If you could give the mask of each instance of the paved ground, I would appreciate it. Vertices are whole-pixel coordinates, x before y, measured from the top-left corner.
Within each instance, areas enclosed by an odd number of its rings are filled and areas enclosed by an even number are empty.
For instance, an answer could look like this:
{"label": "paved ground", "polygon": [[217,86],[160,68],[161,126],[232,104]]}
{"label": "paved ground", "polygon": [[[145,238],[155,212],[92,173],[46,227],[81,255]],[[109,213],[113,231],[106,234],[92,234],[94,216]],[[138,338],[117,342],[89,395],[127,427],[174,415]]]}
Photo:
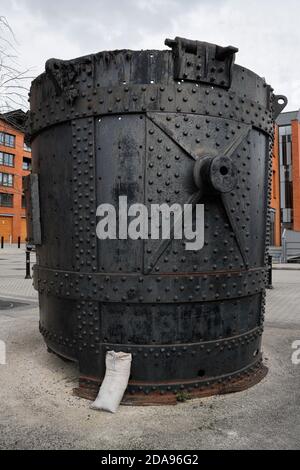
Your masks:
{"label": "paved ground", "polygon": [[[33,288],[31,280],[25,280],[26,268],[25,260],[26,261],[25,245],[21,245],[20,250],[14,245],[7,245],[4,249],[0,249],[0,294],[1,298],[5,297],[17,299],[37,299],[37,293]],[[30,254],[31,268],[35,261],[35,253]]]}
{"label": "paved ground", "polygon": [[275,270],[273,276],[275,289],[268,292],[266,323],[264,338],[264,348],[265,360],[270,369],[269,374],[260,384],[246,391],[235,394],[195,400],[169,407],[121,407],[115,415],[90,410],[88,401],[72,396],[72,389],[77,383],[77,370],[74,364],[63,362],[47,352],[42,339],[38,332],[38,314],[36,294],[32,289],[30,280],[24,280],[24,251],[12,248],[0,252],[0,298],[12,298],[24,303],[12,309],[0,310],[0,340],[5,341],[7,346],[7,365],[0,365],[0,448],[27,449],[200,449],[300,449],[300,365],[293,365],[291,361],[293,340],[300,339],[300,270]]}

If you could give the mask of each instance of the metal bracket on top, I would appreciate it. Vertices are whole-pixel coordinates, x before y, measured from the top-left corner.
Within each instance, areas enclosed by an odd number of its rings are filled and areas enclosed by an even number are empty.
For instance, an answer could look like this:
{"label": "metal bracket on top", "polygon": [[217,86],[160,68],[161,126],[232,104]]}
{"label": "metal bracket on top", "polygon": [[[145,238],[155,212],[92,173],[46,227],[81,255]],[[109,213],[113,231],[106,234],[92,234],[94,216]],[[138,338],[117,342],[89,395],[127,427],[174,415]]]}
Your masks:
{"label": "metal bracket on top", "polygon": [[228,89],[231,85],[232,71],[232,66],[234,62],[235,53],[239,50],[232,46],[223,47],[209,43],[190,40],[184,38],[176,37],[174,40],[166,39],[165,44],[173,49],[174,57],[174,80],[187,80],[195,82],[206,83]]}

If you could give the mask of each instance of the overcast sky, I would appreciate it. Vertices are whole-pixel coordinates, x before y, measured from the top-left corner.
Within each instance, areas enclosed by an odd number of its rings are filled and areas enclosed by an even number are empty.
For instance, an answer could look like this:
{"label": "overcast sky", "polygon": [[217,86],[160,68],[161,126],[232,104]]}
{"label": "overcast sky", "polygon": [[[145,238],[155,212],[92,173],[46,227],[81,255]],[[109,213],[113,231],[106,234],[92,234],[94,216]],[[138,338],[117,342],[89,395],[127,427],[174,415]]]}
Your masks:
{"label": "overcast sky", "polygon": [[300,105],[300,30],[299,26],[300,0],[10,0],[5,2],[1,0],[0,14],[6,17],[16,36],[21,65],[25,68],[32,68],[32,75],[36,76],[44,70],[45,61],[51,57],[67,59],[103,50],[128,48],[135,49],[164,48],[164,38],[178,36],[210,42],[222,45],[232,45],[240,48],[236,58],[237,63],[251,69],[265,78],[274,88],[276,94],[284,94],[289,98],[288,110],[298,109]]}

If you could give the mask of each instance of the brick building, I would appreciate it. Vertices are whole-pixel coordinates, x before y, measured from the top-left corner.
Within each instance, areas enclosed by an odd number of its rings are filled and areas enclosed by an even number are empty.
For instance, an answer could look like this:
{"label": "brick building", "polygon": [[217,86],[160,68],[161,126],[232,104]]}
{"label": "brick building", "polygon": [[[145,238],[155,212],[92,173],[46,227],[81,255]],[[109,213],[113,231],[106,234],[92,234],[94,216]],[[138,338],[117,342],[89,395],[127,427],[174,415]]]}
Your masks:
{"label": "brick building", "polygon": [[280,247],[282,234],[285,228],[289,234],[294,233],[294,239],[300,240],[300,110],[297,111],[285,112],[280,114],[276,121],[273,161],[273,170],[271,212],[271,219],[272,223],[271,232],[271,245]]}
{"label": "brick building", "polygon": [[276,125],[275,130],[275,135],[273,155],[272,162],[272,186],[271,209],[271,233],[270,242],[271,246],[281,246],[281,217],[280,194],[280,179],[279,168],[278,145],[278,128]]}
{"label": "brick building", "polygon": [[24,133],[25,113],[21,109],[0,115],[0,237],[4,237],[5,242],[17,243],[19,236],[24,243],[26,237],[26,229],[25,200],[23,195],[22,182],[22,177],[30,173],[31,165],[31,151],[24,141]]}
{"label": "brick building", "polygon": [[276,122],[278,127],[278,143],[277,148],[280,173],[280,189],[281,211],[281,218],[282,228],[300,231],[300,137],[300,111],[281,113],[278,117]]}

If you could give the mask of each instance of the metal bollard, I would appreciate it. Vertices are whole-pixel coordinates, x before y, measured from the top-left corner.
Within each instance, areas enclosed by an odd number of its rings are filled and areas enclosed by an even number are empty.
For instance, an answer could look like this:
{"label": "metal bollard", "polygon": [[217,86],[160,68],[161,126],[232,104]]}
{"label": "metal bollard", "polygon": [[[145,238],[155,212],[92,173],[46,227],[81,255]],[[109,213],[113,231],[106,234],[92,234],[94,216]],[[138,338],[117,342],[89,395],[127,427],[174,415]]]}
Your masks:
{"label": "metal bollard", "polygon": [[5,248],[4,247],[4,238],[5,237],[1,236],[1,249]]}
{"label": "metal bollard", "polygon": [[20,248],[21,242],[21,238],[19,235],[18,240],[18,250]]}
{"label": "metal bollard", "polygon": [[30,272],[30,251],[28,250],[26,250],[26,274],[25,279],[30,279],[32,278]]}
{"label": "metal bollard", "polygon": [[268,257],[268,267],[269,265],[268,274],[268,285],[267,283],[266,288],[271,289],[273,289],[272,280],[272,257],[270,254]]}

